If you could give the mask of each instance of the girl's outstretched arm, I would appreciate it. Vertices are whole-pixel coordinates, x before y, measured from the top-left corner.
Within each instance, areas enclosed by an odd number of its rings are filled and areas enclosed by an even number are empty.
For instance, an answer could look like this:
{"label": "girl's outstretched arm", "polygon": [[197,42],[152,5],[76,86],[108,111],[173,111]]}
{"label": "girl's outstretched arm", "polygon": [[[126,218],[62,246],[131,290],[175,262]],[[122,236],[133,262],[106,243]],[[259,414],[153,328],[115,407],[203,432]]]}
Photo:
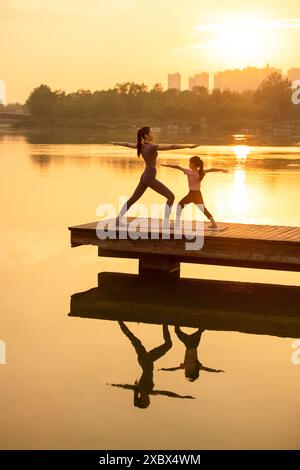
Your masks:
{"label": "girl's outstretched arm", "polygon": [[183,170],[185,169],[177,165],[165,164],[160,164],[161,166],[168,167],[175,169],[177,169],[181,171],[185,171]]}
{"label": "girl's outstretched arm", "polygon": [[135,143],[119,142],[110,142],[110,144],[115,145],[127,147],[131,148],[135,148],[136,150],[137,146]]}
{"label": "girl's outstretched arm", "polygon": [[167,150],[183,149],[190,148],[190,149],[198,147],[198,145],[196,144],[159,144],[158,146],[158,150],[162,151]]}
{"label": "girl's outstretched arm", "polygon": [[228,170],[213,168],[209,169],[204,171],[205,175],[206,173],[215,172],[219,172],[228,173]]}

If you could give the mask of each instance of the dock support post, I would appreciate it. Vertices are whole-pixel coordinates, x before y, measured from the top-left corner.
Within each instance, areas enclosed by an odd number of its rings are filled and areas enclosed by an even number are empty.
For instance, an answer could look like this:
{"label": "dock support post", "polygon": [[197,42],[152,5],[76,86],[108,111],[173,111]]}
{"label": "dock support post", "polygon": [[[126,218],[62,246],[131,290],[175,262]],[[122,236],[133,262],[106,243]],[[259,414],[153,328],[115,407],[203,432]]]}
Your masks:
{"label": "dock support post", "polygon": [[176,257],[172,256],[157,254],[142,254],[139,258],[139,275],[144,276],[162,276],[176,278],[180,278],[180,263]]}

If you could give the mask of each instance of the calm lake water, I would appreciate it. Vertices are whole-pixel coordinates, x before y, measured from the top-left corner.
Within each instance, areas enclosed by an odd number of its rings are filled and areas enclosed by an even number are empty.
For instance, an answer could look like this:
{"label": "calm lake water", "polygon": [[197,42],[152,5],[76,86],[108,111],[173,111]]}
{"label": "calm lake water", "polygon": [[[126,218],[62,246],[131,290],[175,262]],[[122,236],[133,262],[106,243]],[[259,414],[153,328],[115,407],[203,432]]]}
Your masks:
{"label": "calm lake water", "polygon": [[[96,208],[102,202],[117,204],[119,195],[129,195],[135,186],[143,167],[130,149],[101,144],[64,144],[32,143],[23,136],[2,135],[0,139],[1,209],[1,298],[0,339],[6,343],[7,365],[0,365],[0,448],[103,449],[300,448],[300,367],[291,362],[293,338],[279,338],[266,330],[265,334],[249,334],[236,331],[203,331],[198,347],[198,358],[205,368],[225,371],[217,373],[202,369],[197,380],[187,381],[184,370],[164,371],[158,369],[178,366],[184,359],[185,347],[170,325],[171,345],[161,325],[127,322],[128,329],[116,321],[69,317],[71,296],[98,286],[98,273],[137,273],[138,261],[98,258],[96,246],[71,248],[67,227],[97,220]],[[219,221],[300,226],[300,147],[249,147],[238,143],[234,146],[203,146],[196,150],[160,152],[159,161],[187,165],[187,157],[200,152],[207,168],[212,166],[229,169],[229,173],[206,175],[202,188],[206,205]],[[300,286],[300,274],[183,264],[180,276],[187,278],[253,281]],[[151,394],[147,408],[135,407],[132,387],[142,374],[134,344],[138,347],[131,331],[148,350],[164,345],[145,365],[144,378],[155,383],[154,390],[165,392]],[[181,172],[158,166],[158,175],[175,193],[177,200],[187,192],[187,182]],[[162,200],[149,189],[140,201],[148,205]],[[196,330],[183,328],[189,335]]]}

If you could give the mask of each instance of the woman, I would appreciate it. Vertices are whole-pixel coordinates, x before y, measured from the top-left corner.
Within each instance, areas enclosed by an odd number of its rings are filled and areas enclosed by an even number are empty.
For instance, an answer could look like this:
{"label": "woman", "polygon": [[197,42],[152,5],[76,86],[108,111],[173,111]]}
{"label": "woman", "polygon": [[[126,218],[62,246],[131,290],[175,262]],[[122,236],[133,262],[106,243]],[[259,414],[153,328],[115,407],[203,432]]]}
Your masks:
{"label": "woman", "polygon": [[164,144],[153,144],[154,136],[150,127],[143,127],[137,131],[137,144],[126,143],[122,142],[111,142],[115,145],[119,145],[131,148],[136,148],[138,159],[141,154],[145,162],[145,169],[135,190],[132,195],[122,208],[117,218],[117,222],[121,222],[122,218],[131,206],[141,197],[148,187],[152,188],[155,191],[164,196],[167,200],[165,209],[164,220],[167,221],[169,217],[175,197],[174,195],[166,186],[156,179],[156,170],[157,150],[166,150],[190,148],[194,148],[198,145]]}

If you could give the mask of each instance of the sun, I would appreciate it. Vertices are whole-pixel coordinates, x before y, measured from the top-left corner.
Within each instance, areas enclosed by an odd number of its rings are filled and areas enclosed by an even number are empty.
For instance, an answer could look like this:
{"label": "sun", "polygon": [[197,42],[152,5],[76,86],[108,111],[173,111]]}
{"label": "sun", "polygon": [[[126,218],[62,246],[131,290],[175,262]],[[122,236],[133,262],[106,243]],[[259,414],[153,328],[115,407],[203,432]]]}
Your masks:
{"label": "sun", "polygon": [[273,23],[261,17],[245,13],[244,15],[221,21],[217,23],[203,24],[198,24],[195,29],[199,39],[205,37],[205,41],[208,49],[218,63],[233,68],[241,68],[249,66],[261,66],[271,62],[276,56],[278,52],[278,46],[279,36]]}
{"label": "sun", "polygon": [[229,63],[236,64],[240,66],[247,64],[257,63],[261,61],[261,49],[263,42],[262,34],[258,34],[250,30],[244,29],[240,27],[235,27],[234,29],[221,31],[218,34],[215,41],[215,46],[217,54],[221,55],[223,59],[226,59]]}

